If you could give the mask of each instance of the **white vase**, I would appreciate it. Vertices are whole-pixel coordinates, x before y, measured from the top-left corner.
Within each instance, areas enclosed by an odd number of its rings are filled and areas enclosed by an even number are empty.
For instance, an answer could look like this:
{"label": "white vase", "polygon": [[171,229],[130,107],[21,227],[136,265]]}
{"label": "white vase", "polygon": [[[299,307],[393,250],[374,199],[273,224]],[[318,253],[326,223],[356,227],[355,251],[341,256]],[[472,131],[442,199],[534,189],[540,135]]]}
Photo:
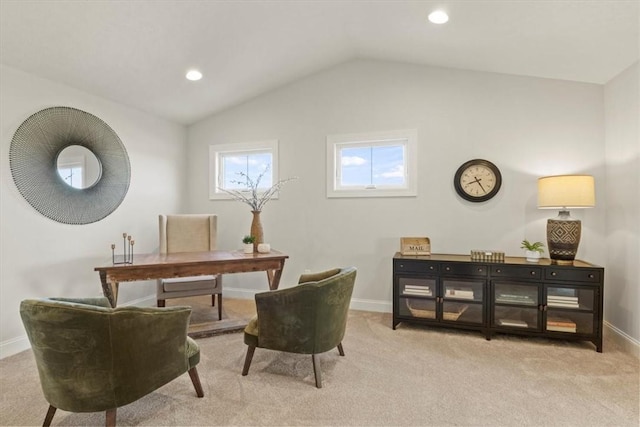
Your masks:
{"label": "white vase", "polygon": [[538,263],[541,256],[541,254],[537,251],[531,251],[527,250],[525,252],[526,260],[527,262],[531,262]]}
{"label": "white vase", "polygon": [[254,247],[253,243],[246,243],[248,244],[244,244],[243,249],[244,253],[246,254],[250,254],[254,252]]}

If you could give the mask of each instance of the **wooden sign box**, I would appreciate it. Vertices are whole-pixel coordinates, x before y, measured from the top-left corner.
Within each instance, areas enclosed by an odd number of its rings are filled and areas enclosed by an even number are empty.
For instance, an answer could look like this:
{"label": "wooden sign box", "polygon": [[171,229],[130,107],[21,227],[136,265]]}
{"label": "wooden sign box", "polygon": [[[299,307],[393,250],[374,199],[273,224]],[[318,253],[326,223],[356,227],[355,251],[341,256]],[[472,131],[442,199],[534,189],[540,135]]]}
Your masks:
{"label": "wooden sign box", "polygon": [[401,247],[400,251],[401,255],[431,255],[430,240],[428,237],[401,237]]}

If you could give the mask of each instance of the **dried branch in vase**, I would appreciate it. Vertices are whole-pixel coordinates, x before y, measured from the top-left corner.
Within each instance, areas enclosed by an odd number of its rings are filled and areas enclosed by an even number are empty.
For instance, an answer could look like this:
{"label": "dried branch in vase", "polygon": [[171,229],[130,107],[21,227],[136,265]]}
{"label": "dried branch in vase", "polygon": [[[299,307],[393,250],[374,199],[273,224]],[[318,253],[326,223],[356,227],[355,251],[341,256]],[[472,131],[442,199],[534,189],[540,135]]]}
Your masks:
{"label": "dried branch in vase", "polygon": [[231,181],[231,183],[243,185],[246,185],[246,189],[226,189],[218,186],[218,189],[230,195],[235,200],[243,202],[250,206],[252,211],[256,211],[260,212],[266,203],[271,200],[284,184],[290,181],[297,179],[297,177],[293,177],[281,180],[280,180],[269,188],[261,192],[259,188],[260,181],[268,170],[267,168],[254,180],[245,173],[243,172],[238,172],[238,174],[242,179],[242,181],[238,180]]}

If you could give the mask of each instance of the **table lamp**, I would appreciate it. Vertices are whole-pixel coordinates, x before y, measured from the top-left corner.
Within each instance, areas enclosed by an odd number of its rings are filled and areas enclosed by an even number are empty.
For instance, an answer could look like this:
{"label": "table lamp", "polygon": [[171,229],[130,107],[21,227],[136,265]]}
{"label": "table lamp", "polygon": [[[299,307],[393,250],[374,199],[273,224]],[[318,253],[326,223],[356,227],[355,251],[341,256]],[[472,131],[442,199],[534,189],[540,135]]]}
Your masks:
{"label": "table lamp", "polygon": [[550,257],[552,262],[558,264],[573,264],[580,240],[581,234],[581,221],[570,216],[569,209],[595,207],[595,193],[594,178],[589,175],[563,175],[538,178],[538,208],[545,209],[559,209],[559,216],[553,219],[548,219],[547,226],[547,240]]}

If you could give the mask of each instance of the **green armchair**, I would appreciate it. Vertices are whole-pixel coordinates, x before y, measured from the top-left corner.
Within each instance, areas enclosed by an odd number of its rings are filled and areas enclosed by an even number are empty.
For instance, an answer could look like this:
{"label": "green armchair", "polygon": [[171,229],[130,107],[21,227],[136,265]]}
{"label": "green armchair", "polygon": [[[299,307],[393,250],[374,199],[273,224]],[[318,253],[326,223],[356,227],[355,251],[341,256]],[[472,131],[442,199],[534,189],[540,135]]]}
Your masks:
{"label": "green armchair", "polygon": [[117,408],[135,401],[188,371],[199,398],[204,396],[196,368],[200,355],[198,344],[186,335],[191,309],[187,307],[157,308],[125,307],[111,308],[107,298],[68,299],[52,298],[23,300],[21,304],[20,312],[36,361],[44,397],[50,405],[43,424],[49,426],[57,408],[71,412],[95,412],[106,411],[106,426],[115,425]]}
{"label": "green armchair", "polygon": [[287,352],[312,355],[316,387],[322,388],[321,369],[317,355],[337,347],[340,355],[344,356],[342,341],[345,331],[349,306],[356,276],[356,267],[329,270],[321,273],[301,275],[298,286],[279,290],[255,294],[257,316],[249,322],[244,331],[244,341],[248,346],[242,375],[247,376],[256,347]]}

